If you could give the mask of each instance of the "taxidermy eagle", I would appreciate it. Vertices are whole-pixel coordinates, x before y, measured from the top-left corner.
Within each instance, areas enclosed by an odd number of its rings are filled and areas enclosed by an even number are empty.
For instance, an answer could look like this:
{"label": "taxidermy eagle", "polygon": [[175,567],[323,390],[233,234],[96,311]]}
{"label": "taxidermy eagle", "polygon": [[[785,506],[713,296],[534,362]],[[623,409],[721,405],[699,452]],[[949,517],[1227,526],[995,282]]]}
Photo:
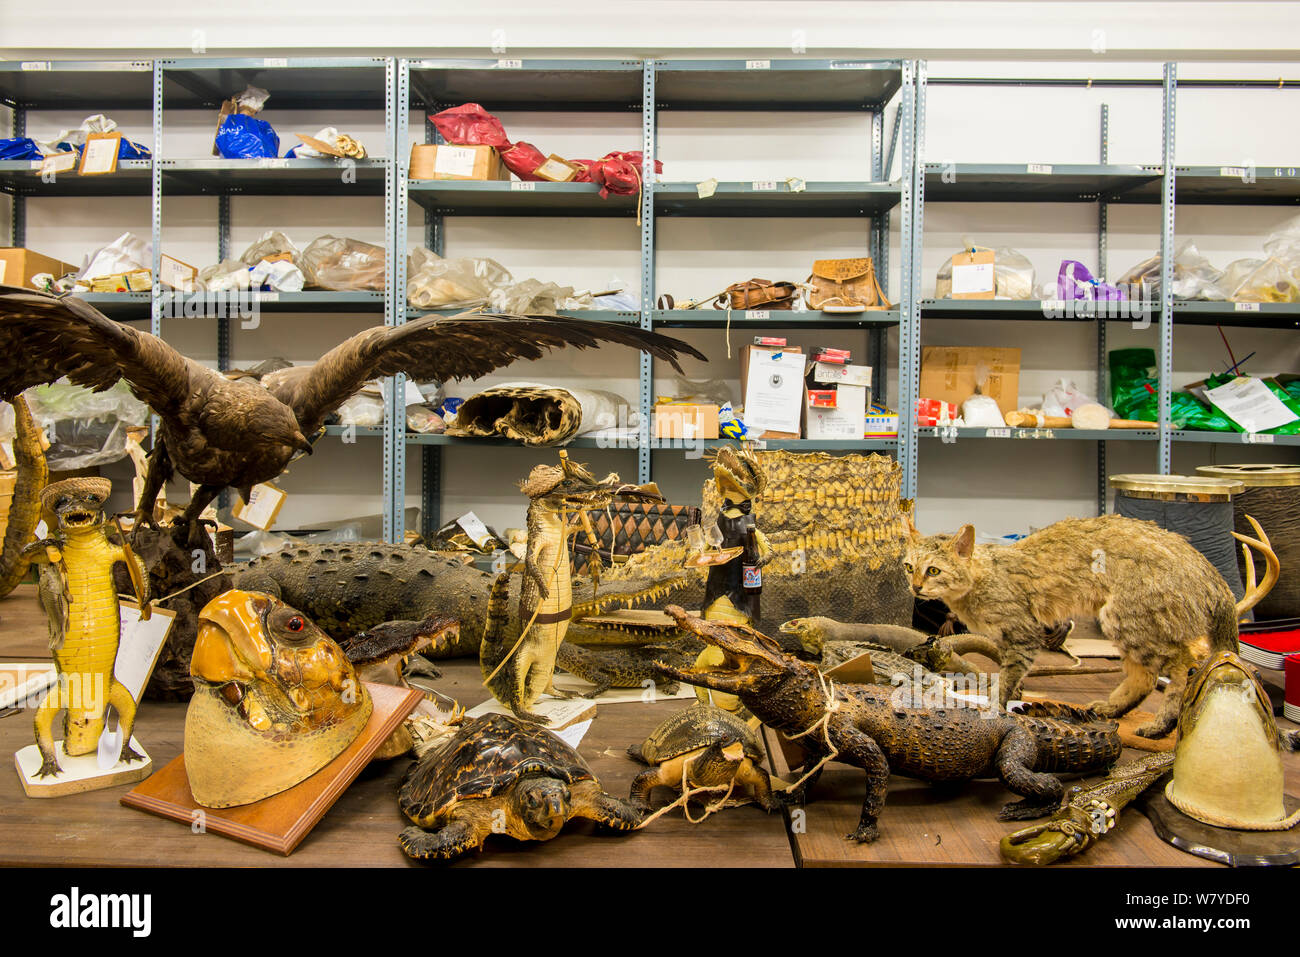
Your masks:
{"label": "taxidermy eagle", "polygon": [[231,379],[180,354],[159,338],[110,319],[80,299],[0,286],[0,398],[15,396],[30,387],[67,377],[72,382],[99,392],[126,378],[131,392],[161,418],[136,514],[136,527],[153,524],[154,502],[174,470],[199,486],[179,523],[188,525],[193,542],[200,533],[199,515],[225,487],[234,487],[247,502],[252,486],[274,479],[299,452],[311,453],[311,442],[329,414],[372,378],[403,373],[421,379],[476,378],[520,359],[536,359],[555,346],[587,348],[607,342],[644,350],[680,369],[678,353],[706,358],[684,342],[633,326],[565,317],[473,313],[450,317],[426,316],[402,325],[372,327],[337,345],[312,366],[284,368],[261,378]]}

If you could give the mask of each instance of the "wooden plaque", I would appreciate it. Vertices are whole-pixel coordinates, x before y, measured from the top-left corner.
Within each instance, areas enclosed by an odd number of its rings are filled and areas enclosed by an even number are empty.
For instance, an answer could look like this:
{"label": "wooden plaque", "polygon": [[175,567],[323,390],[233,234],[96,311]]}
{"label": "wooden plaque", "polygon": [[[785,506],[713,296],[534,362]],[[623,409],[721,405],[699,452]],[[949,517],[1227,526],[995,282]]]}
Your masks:
{"label": "wooden plaque", "polygon": [[192,826],[201,821],[203,829],[267,850],[288,856],[324,815],[369,762],[377,749],[396,729],[422,698],[420,691],[364,681],[373,701],[373,712],[365,728],[355,741],[328,765],[292,788],[251,804],[219,809],[201,807],[193,800],[182,754],[121,798],[121,803]]}

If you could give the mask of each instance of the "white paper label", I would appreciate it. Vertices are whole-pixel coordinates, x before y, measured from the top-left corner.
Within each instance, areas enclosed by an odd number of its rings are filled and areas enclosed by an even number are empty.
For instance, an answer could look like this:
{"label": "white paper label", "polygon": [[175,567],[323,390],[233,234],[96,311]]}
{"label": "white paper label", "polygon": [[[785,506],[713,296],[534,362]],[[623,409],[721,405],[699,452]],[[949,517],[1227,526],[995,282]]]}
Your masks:
{"label": "white paper label", "polygon": [[83,148],[83,154],[81,168],[83,173],[107,173],[115,166],[119,145],[118,139],[114,138],[106,139],[88,139]]}
{"label": "white paper label", "polygon": [[79,161],[76,153],[60,153],[47,157],[41,161],[35,161],[34,165],[40,169],[43,174],[49,173],[54,174],[73,171],[77,166]]}
{"label": "white paper label", "polygon": [[280,68],[287,67],[288,62],[287,58],[264,58],[264,67],[271,68]]}
{"label": "white paper label", "polygon": [[287,158],[264,158],[259,161],[260,168],[279,169],[288,168],[289,162]]}
{"label": "white paper label", "polygon": [[184,291],[189,291],[195,280],[196,272],[193,268],[163,253],[160,258],[159,275],[160,284]]}
{"label": "white paper label", "polygon": [[1053,171],[1053,166],[1050,164],[1027,164],[1026,171],[1031,174],[1051,174]]}
{"label": "white paper label", "polygon": [[497,69],[522,69],[522,59],[497,59]]}
{"label": "white paper label", "polygon": [[1244,178],[1247,170],[1243,167],[1221,167],[1219,174],[1222,177],[1227,177]]}
{"label": "white paper label", "polygon": [[1010,428],[988,428],[986,431],[986,437],[991,438],[1008,438],[1011,436],[1011,432]]}
{"label": "white paper label", "polygon": [[534,174],[540,176],[544,179],[556,181],[566,181],[574,175],[571,167],[557,160],[548,159],[535,170]]}
{"label": "white paper label", "polygon": [[457,523],[477,546],[483,547],[492,535],[480,518],[472,511],[458,518]]}
{"label": "white paper label", "polygon": [[752,189],[756,191],[763,191],[774,190],[778,187],[776,181],[766,180],[762,181],[752,181]]}
{"label": "white paper label", "polygon": [[1300,418],[1285,405],[1268,387],[1261,379],[1240,376],[1217,388],[1204,390],[1205,395],[1213,405],[1248,432],[1260,432],[1286,425]]}
{"label": "white paper label", "polygon": [[719,181],[715,178],[711,178],[703,182],[697,183],[697,190],[698,198],[702,199],[711,197],[715,194]]}
{"label": "white paper label", "polygon": [[[30,161],[29,166],[31,169],[40,170],[44,167],[45,160],[41,159]],[[71,155],[75,157],[75,153]]]}
{"label": "white paper label", "polygon": [[746,60],[746,70],[765,70],[770,69],[771,64],[771,60]]}
{"label": "white paper label", "polygon": [[803,379],[805,358],[801,353],[785,352],[770,354],[755,350],[751,355],[745,394],[744,422],[746,426],[757,431],[799,432],[803,391]]}
{"label": "white paper label", "polygon": [[51,61],[24,61],[21,65],[22,71],[47,71],[51,69]]}
{"label": "white paper label", "polygon": [[176,612],[154,606],[149,620],[141,622],[138,602],[122,599],[119,604],[120,636],[114,667],[114,677],[131,695],[134,700],[139,701],[175,618]]}
{"label": "white paper label", "polygon": [[475,161],[477,157],[477,153],[473,148],[444,145],[439,145],[436,151],[434,168],[436,173],[454,176],[472,176],[474,172]]}
{"label": "white paper label", "polygon": [[511,183],[511,191],[535,191],[536,183],[531,181],[526,182],[522,181],[515,181]]}
{"label": "white paper label", "polygon": [[1243,440],[1246,444],[1274,444],[1274,435],[1270,433],[1252,433],[1248,432],[1242,434]]}
{"label": "white paper label", "polygon": [[871,65],[865,62],[853,61],[833,61],[830,65],[830,69],[865,69]]}
{"label": "white paper label", "polygon": [[282,490],[266,484],[254,485],[251,490],[248,505],[238,501],[232,511],[237,518],[262,530],[268,530],[273,522],[279,507],[287,495]]}
{"label": "white paper label", "polygon": [[1234,305],[1234,311],[1239,312],[1256,312],[1260,311],[1260,303],[1256,302],[1236,302]]}
{"label": "white paper label", "polygon": [[425,400],[416,383],[408,379],[405,383],[404,398],[404,403],[406,406],[423,404]]}
{"label": "white paper label", "polygon": [[759,319],[763,320],[770,319],[771,315],[769,310],[747,310],[745,314],[745,319]]}
{"label": "white paper label", "polygon": [[258,292],[256,295],[257,302],[262,303],[275,303],[279,301],[279,292]]}
{"label": "white paper label", "polygon": [[989,292],[994,291],[994,263],[978,263],[976,264],[954,265],[952,269],[952,283],[951,290],[953,295]]}

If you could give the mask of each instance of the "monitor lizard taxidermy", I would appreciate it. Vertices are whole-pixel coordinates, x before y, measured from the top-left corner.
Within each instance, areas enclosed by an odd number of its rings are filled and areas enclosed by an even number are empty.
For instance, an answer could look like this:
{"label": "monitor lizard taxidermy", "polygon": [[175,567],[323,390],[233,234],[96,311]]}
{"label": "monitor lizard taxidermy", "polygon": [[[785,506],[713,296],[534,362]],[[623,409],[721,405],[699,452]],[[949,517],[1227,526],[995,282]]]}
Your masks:
{"label": "monitor lizard taxidermy", "polygon": [[137,526],[153,524],[154,499],[174,470],[199,486],[179,522],[188,526],[192,541],[202,534],[198,517],[225,487],[234,487],[247,502],[252,486],[274,479],[297,454],[311,451],[311,439],[322,429],[326,417],[370,379],[400,373],[440,381],[479,377],[519,359],[538,359],[549,349],[567,345],[585,349],[609,342],[644,350],[680,370],[679,353],[705,359],[701,353],[679,340],[629,325],[555,316],[472,314],[448,317],[428,316],[400,325],[371,327],[336,346],[311,366],[285,368],[255,379],[231,379],[180,354],[158,338],[111,320],[82,300],[0,286],[0,394],[10,394],[66,376],[74,383],[100,392],[125,377],[134,395],[149,405],[161,420],[137,510]]}
{"label": "monitor lizard taxidermy", "polygon": [[[519,487],[530,500],[526,521],[528,534],[524,576],[520,589],[517,620],[511,622],[508,612],[509,572],[502,573],[493,584],[479,659],[486,687],[519,718],[545,724],[546,718],[529,711],[544,692],[565,697],[552,686],[558,650],[567,632],[573,604],[568,539],[580,529],[595,543],[588,512],[618,501],[664,501],[653,486],[624,485],[613,472],[600,481],[561,451],[561,466],[537,465]],[[598,576],[599,558],[593,551],[593,580]]]}

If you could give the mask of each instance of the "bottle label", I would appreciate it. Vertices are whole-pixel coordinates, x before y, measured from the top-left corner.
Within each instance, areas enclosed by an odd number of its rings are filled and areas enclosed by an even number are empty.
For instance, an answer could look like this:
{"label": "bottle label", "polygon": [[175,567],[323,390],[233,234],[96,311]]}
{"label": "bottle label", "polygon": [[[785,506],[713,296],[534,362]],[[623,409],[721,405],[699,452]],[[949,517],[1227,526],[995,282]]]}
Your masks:
{"label": "bottle label", "polygon": [[757,589],[762,587],[762,573],[760,567],[748,565],[742,565],[742,571],[743,587],[746,589]]}

